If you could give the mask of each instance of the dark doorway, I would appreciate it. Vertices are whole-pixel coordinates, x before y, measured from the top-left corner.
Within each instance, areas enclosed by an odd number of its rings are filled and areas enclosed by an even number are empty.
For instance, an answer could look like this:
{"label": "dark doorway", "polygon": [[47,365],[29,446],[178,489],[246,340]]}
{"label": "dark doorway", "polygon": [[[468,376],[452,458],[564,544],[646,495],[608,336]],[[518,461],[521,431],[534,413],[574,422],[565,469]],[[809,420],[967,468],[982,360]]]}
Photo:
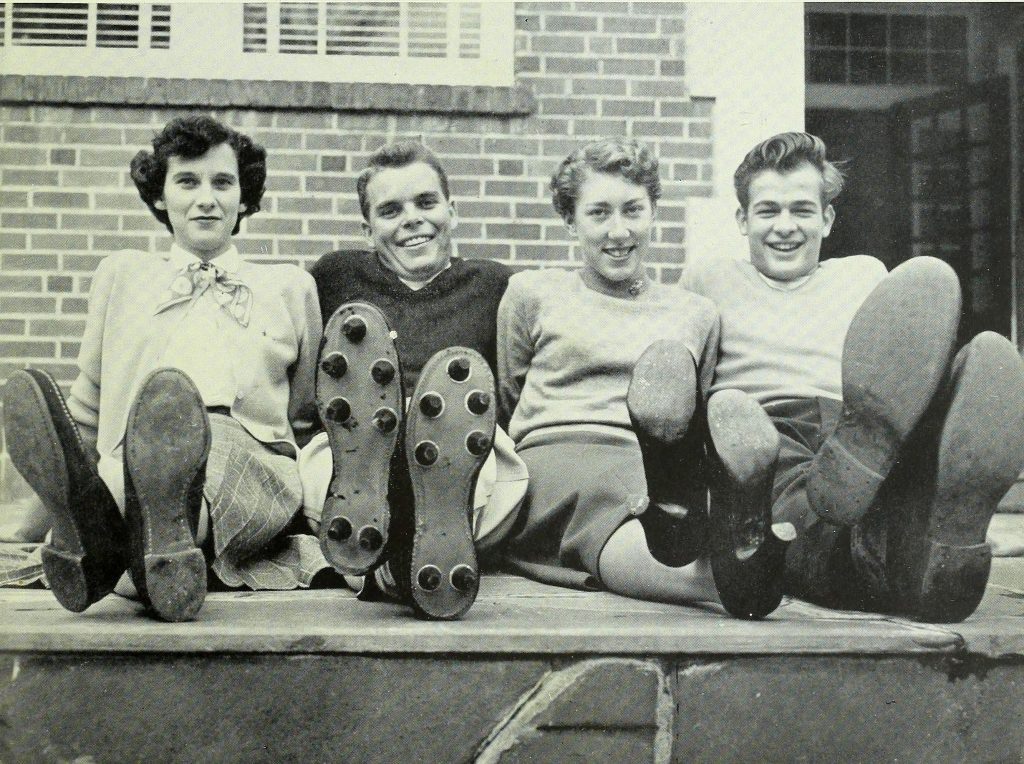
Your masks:
{"label": "dark doorway", "polygon": [[823,248],[823,257],[868,254],[880,258],[890,269],[912,256],[929,255],[948,261],[960,277],[964,298],[963,339],[987,329],[1009,336],[1012,310],[1012,271],[1010,242],[1009,107],[1007,82],[1001,78],[900,103],[885,111],[811,110],[806,115],[807,130],[824,138],[831,157],[849,160],[847,186],[836,204],[837,217],[833,232]]}

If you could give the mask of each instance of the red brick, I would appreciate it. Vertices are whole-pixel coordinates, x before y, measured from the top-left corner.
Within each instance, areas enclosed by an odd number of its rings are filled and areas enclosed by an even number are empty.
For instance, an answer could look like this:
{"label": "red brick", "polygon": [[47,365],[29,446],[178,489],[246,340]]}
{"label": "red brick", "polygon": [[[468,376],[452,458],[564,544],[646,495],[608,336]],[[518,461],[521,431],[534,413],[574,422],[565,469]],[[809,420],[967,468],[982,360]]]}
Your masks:
{"label": "red brick", "polygon": [[51,149],[49,153],[49,158],[50,164],[57,165],[74,165],[77,161],[77,153],[75,149]]}
{"label": "red brick", "polygon": [[695,121],[688,124],[688,136],[694,138],[710,138],[712,134],[712,126],[710,121]]}
{"label": "red brick", "polygon": [[25,249],[27,242],[27,234],[21,233],[12,233],[0,231],[0,246],[3,250],[20,249]]}
{"label": "red brick", "polygon": [[32,147],[14,147],[6,146],[0,148],[0,163],[6,166],[21,165],[32,167],[45,163],[47,155],[47,153],[44,149]]}
{"label": "red brick", "polygon": [[276,199],[278,212],[283,213],[321,213],[330,212],[332,207],[332,203],[330,199],[315,197],[280,197]]}
{"label": "red brick", "polygon": [[275,172],[290,171],[315,171],[318,167],[315,155],[309,153],[285,152],[277,151],[269,153],[267,160],[268,169]]}
{"label": "red brick", "polygon": [[536,139],[522,138],[485,138],[483,150],[487,154],[515,154],[535,155],[538,153],[539,143]]}
{"label": "red brick", "polygon": [[55,355],[56,345],[52,342],[6,340],[0,344],[0,357],[7,358],[29,357],[34,358],[51,358]]}
{"label": "red brick", "polygon": [[50,233],[32,233],[31,244],[33,249],[57,250],[63,252],[88,249],[88,234]]}
{"label": "red brick", "polygon": [[600,55],[609,55],[614,53],[614,42],[612,37],[603,37],[591,36],[588,41],[588,51],[593,54]]}
{"label": "red brick", "polygon": [[69,126],[62,129],[62,142],[68,144],[95,144],[118,145],[122,144],[123,134],[121,128],[85,126]]}
{"label": "red brick", "polygon": [[361,231],[361,226],[360,221],[350,220],[311,219],[307,221],[307,234],[320,236],[324,235],[333,236],[342,236],[355,237],[360,235]]}
{"label": "red brick", "polygon": [[672,165],[673,171],[673,176],[674,180],[693,181],[698,180],[699,174],[699,169],[697,164],[689,163],[675,163]]}
{"label": "red brick", "polygon": [[29,206],[29,196],[27,191],[6,191],[0,190],[0,206],[10,209],[13,208],[24,208]]}
{"label": "red brick", "polygon": [[339,150],[343,151],[360,150],[362,139],[360,135],[349,135],[338,133],[306,133],[305,138],[305,148],[319,150]]}
{"label": "red brick", "polygon": [[80,352],[81,346],[81,342],[60,342],[60,357],[63,359],[77,359]]}
{"label": "red brick", "polygon": [[547,219],[553,216],[555,213],[553,208],[550,204],[538,202],[516,202],[515,207],[515,214],[516,218],[537,219]]}
{"label": "red brick", "polygon": [[630,83],[630,96],[652,99],[687,98],[689,94],[684,82],[679,79],[668,80],[660,79],[658,80],[635,81]]}
{"label": "red brick", "polygon": [[460,217],[487,218],[507,218],[511,217],[511,204],[504,202],[463,200],[457,201],[457,209]]}
{"label": "red brick", "polygon": [[667,141],[662,143],[659,150],[659,154],[662,159],[671,158],[710,158],[712,154],[712,144],[709,142],[693,142]]}
{"label": "red brick", "polygon": [[[91,190],[104,187],[115,187],[121,184],[122,176],[130,184],[131,180],[127,180],[128,172],[128,167],[126,163],[124,171],[120,171],[93,169],[84,170],[72,169],[61,170],[61,175],[63,182],[59,184],[63,189],[79,187]],[[57,183],[47,185],[58,185]]]}
{"label": "red brick", "polygon": [[[54,276],[52,275],[47,277],[46,286],[46,291],[51,292],[73,292],[73,278],[69,276]],[[51,267],[56,268],[56,263]],[[53,260],[56,261],[56,256]]]}
{"label": "red brick", "polygon": [[106,255],[106,254],[66,254],[62,256],[62,268],[66,271],[79,271],[92,273]]}
{"label": "red brick", "polygon": [[86,323],[82,320],[52,319],[36,319],[31,321],[29,331],[30,335],[38,337],[62,337],[66,336],[81,337]]}
{"label": "red brick", "polygon": [[581,57],[575,58],[546,57],[544,61],[544,71],[553,74],[597,74],[599,71],[598,61],[592,58]]}
{"label": "red brick", "polygon": [[[575,15],[570,16],[546,15],[544,18],[544,31],[574,32],[582,32],[595,31],[597,28],[597,18],[591,16]],[[587,9],[585,5],[582,9]]]}
{"label": "red brick", "polygon": [[624,135],[628,132],[626,119],[578,119],[574,121],[574,129],[573,134],[580,137],[585,136],[598,137],[620,135]]}
{"label": "red brick", "polygon": [[683,34],[686,30],[686,18],[681,16],[679,17],[661,17],[658,21],[658,25],[660,33],[668,35],[675,34]]}
{"label": "red brick", "polygon": [[116,230],[118,226],[118,217],[115,215],[95,213],[78,213],[74,214],[66,213],[61,215],[60,230],[69,230],[84,229],[88,231]]}
{"label": "red brick", "polygon": [[636,76],[649,76],[655,74],[655,63],[653,60],[617,59],[603,61],[603,73],[606,74]]}
{"label": "red brick", "polygon": [[683,244],[685,241],[685,227],[669,226],[660,226],[659,229],[658,241],[663,244]]}
{"label": "red brick", "polygon": [[9,292],[42,292],[42,279],[40,276],[18,275],[12,275],[6,274],[0,276],[0,291]]}
{"label": "red brick", "polygon": [[351,193],[354,189],[355,184],[351,178],[335,176],[308,176],[305,180],[305,189],[307,192],[320,193]]}
{"label": "red brick", "polygon": [[486,180],[483,185],[483,192],[486,197],[537,197],[537,183],[533,183],[522,180]]}
{"label": "red brick", "polygon": [[62,135],[60,127],[41,125],[7,125],[3,127],[4,142],[17,143],[58,143],[62,141]]}
{"label": "red brick", "polygon": [[583,53],[585,48],[583,37],[560,35],[534,35],[531,40],[532,51],[536,53]]}
{"label": "red brick", "polygon": [[96,248],[110,252],[125,249],[136,249],[145,251],[150,248],[152,238],[144,236],[120,234],[112,235],[98,235],[94,236],[93,243]]}
{"label": "red brick", "polygon": [[536,56],[516,56],[515,61],[515,74],[536,73],[540,71],[540,57]]}
{"label": "red brick", "polygon": [[137,152],[135,148],[130,147],[122,149],[92,149],[86,148],[80,149],[80,164],[84,167],[128,167],[131,160]]}
{"label": "red brick", "polygon": [[10,213],[0,214],[0,224],[5,228],[29,228],[52,229],[56,227],[58,217],[54,214],[44,213]]}
{"label": "red brick", "polygon": [[303,233],[302,221],[297,219],[272,218],[259,216],[252,218],[246,223],[247,231],[254,234],[299,235]]}
{"label": "red brick", "polygon": [[597,104],[595,100],[580,98],[548,97],[538,99],[539,113],[545,115],[597,115]]}
{"label": "red brick", "polygon": [[657,21],[653,18],[634,16],[607,16],[602,21],[602,31],[614,33],[645,34],[657,32]]}
{"label": "red brick", "polygon": [[67,314],[83,314],[87,313],[88,303],[87,299],[81,298],[63,298],[61,301],[61,312]]}
{"label": "red brick", "polygon": [[467,175],[490,175],[495,173],[494,162],[492,159],[484,157],[449,157],[444,160],[444,166],[446,171],[450,176]]}
{"label": "red brick", "polygon": [[3,254],[0,258],[0,262],[4,271],[37,270],[55,270],[58,266],[58,260],[56,255],[42,255],[33,253],[31,254]]}
{"label": "red brick", "polygon": [[670,52],[669,40],[658,37],[651,38],[635,37],[621,37],[616,39],[616,49],[618,53],[623,54],[659,55],[664,56]]}
{"label": "red brick", "polygon": [[571,85],[571,91],[573,95],[613,95],[624,96],[626,92],[626,81],[602,77],[597,78],[573,78]]}
{"label": "red brick", "polygon": [[0,312],[7,313],[26,313],[53,314],[56,309],[56,299],[51,297],[33,297],[2,295],[0,299]]}
{"label": "red brick", "polygon": [[678,223],[685,222],[686,218],[686,210],[685,206],[679,206],[659,203],[657,211],[657,217],[660,222],[674,222]]}
{"label": "red brick", "polygon": [[536,32],[540,31],[540,14],[516,14],[516,29],[525,32]]}
{"label": "red brick", "polygon": [[521,244],[516,246],[516,255],[517,259],[541,260],[546,261],[557,261],[564,260],[568,257],[568,252],[566,247],[562,245],[542,244]]}
{"label": "red brick", "polygon": [[601,112],[602,116],[655,116],[655,102],[649,99],[641,100],[632,100],[604,99],[602,102]]}
{"label": "red brick", "polygon": [[511,249],[510,245],[506,244],[482,243],[478,242],[461,242],[457,244],[458,256],[467,258],[488,259],[499,261],[507,261],[510,257],[511,253]]}
{"label": "red brick", "polygon": [[486,224],[487,238],[512,239],[531,241],[536,241],[540,236],[541,230],[540,226],[518,223],[495,223],[489,222]]}
{"label": "red brick", "polygon": [[13,319],[0,319],[0,334],[7,335],[24,335],[26,327],[26,321]]}
{"label": "red brick", "polygon": [[50,171],[32,170],[3,168],[2,173],[2,184],[7,187],[24,185],[34,187],[58,185],[58,171]]}
{"label": "red brick", "polygon": [[502,176],[519,176],[524,174],[524,164],[522,160],[498,160],[498,174]]}
{"label": "red brick", "polygon": [[86,208],[89,206],[89,198],[87,193],[53,192],[35,191],[32,196],[33,206],[38,207]]}
{"label": "red brick", "polygon": [[665,137],[682,138],[685,133],[685,126],[679,122],[658,120],[654,121],[635,120],[633,125],[634,135],[641,138],[648,137]]}

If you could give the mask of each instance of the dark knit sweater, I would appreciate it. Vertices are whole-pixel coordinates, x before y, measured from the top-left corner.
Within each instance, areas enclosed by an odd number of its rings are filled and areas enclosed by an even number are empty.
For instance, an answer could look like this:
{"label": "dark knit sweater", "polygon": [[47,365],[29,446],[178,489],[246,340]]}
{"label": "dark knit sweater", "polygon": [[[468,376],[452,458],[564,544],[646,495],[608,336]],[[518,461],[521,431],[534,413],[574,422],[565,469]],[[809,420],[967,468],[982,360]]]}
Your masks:
{"label": "dark knit sweater", "polygon": [[336,251],[324,255],[310,270],[316,282],[324,323],[344,303],[358,300],[375,304],[385,315],[391,328],[398,333],[397,345],[401,360],[405,393],[410,395],[427,360],[437,351],[453,346],[469,347],[481,353],[494,371],[496,367],[496,314],[511,273],[506,266],[492,261],[452,258],[451,266],[419,290],[411,289],[381,263],[374,252]]}

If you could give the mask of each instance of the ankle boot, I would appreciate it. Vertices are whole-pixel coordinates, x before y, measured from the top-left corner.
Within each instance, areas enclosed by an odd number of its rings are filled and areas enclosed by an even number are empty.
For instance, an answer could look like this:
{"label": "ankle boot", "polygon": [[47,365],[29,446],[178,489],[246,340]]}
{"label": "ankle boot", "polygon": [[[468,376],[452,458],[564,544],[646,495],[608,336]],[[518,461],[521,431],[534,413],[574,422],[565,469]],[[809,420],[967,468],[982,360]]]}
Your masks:
{"label": "ankle boot", "polygon": [[50,542],[42,549],[42,561],[47,580],[59,603],[68,610],[79,613],[111,592],[128,564],[128,540],[124,521],[112,495],[98,474],[95,452],[84,440],[71,416],[59,387],[50,375],[41,370],[28,369],[13,372],[5,385],[3,394],[6,442],[13,463],[49,511],[53,525]]}
{"label": "ankle boot", "polygon": [[206,464],[211,443],[211,434],[207,413],[199,392],[187,375],[176,369],[164,368],[152,372],[143,383],[129,412],[124,445],[125,463],[126,517],[130,533],[131,573],[138,592],[161,619],[180,622],[194,618],[203,604],[207,588],[207,562],[196,542],[197,524],[203,496]]}

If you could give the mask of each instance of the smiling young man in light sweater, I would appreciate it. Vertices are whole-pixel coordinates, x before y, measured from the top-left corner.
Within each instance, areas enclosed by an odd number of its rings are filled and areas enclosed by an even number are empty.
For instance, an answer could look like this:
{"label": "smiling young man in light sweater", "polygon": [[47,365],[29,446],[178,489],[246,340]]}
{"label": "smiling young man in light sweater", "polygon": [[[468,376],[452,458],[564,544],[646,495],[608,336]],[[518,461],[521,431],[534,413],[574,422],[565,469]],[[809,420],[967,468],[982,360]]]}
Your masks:
{"label": "smiling young man in light sweater", "polygon": [[864,255],[819,261],[822,242],[829,234],[836,214],[831,203],[842,188],[842,175],[827,159],[823,141],[803,132],[773,136],[752,149],[736,171],[737,222],[749,245],[749,261],[717,258],[687,269],[681,285],[714,301],[722,314],[722,335],[713,391],[735,387],[753,396],[771,416],[782,442],[773,495],[775,521],[793,522],[799,533],[787,552],[785,585],[789,593],[827,606],[897,613],[932,622],[954,622],[968,617],[981,602],[992,554],[984,539],[991,515],[1024,466],[1024,363],[1005,337],[986,331],[955,352],[961,302],[959,280],[949,266],[934,258],[914,257],[888,274],[880,261]]}

